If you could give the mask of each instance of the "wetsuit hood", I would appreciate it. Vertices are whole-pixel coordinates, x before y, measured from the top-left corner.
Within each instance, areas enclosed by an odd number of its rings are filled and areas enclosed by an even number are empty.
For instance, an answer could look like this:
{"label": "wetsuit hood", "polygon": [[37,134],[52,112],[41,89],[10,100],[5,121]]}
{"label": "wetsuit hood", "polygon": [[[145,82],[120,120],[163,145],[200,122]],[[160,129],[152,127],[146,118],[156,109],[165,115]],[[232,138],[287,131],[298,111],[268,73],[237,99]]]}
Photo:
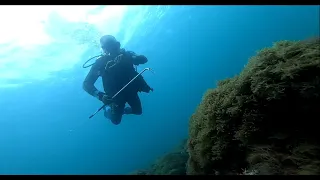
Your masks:
{"label": "wetsuit hood", "polygon": [[105,35],[100,38],[100,44],[102,49],[107,52],[111,52],[119,49],[120,47],[120,42],[118,42],[114,36],[110,35]]}

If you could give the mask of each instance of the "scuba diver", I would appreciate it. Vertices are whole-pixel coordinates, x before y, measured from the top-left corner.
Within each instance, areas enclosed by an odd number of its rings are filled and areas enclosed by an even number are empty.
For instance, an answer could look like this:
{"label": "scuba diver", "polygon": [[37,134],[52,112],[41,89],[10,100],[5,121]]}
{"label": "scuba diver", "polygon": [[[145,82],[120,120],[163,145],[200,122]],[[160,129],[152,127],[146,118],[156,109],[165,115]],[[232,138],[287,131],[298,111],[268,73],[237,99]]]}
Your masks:
{"label": "scuba diver", "polygon": [[[116,40],[116,38],[110,35],[105,35],[100,38],[100,44],[102,49],[105,54],[98,58],[92,66],[83,83],[83,88],[86,92],[100,100],[110,108],[104,107],[104,116],[112,121],[112,123],[116,125],[120,124],[123,114],[127,114],[142,115],[142,107],[138,92],[143,92],[148,93],[154,90],[146,82],[142,76],[138,73],[134,67],[134,65],[145,64],[148,60],[145,56],[137,54],[131,51],[127,51],[121,47],[121,43]],[[102,78],[104,92],[100,92],[94,85],[100,75]],[[129,81],[136,76],[138,77],[133,82]],[[128,103],[130,107],[125,107],[126,103]],[[111,97],[116,94],[116,97]]]}

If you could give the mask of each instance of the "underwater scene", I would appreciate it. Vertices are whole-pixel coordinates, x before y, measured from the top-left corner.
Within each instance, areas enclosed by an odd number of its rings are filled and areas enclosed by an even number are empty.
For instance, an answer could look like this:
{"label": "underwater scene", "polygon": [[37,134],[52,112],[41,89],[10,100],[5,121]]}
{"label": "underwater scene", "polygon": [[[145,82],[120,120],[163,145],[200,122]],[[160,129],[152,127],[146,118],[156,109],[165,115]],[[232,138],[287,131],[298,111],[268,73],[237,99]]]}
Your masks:
{"label": "underwater scene", "polygon": [[131,6],[127,5],[75,6],[8,6],[0,5],[0,16],[0,175],[320,175],[320,138],[317,124],[320,118],[320,6],[220,5]]}

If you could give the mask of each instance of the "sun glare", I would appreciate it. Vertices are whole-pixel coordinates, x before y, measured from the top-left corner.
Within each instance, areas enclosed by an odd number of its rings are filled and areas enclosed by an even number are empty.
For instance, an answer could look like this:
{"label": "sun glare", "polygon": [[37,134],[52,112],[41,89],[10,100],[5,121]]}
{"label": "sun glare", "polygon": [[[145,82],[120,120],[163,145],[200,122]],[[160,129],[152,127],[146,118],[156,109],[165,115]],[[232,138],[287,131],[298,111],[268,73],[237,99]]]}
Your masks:
{"label": "sun glare", "polygon": [[[79,43],[77,39],[72,36],[75,27],[72,26],[78,25],[77,29],[82,31],[82,25],[89,24],[96,29],[100,34],[107,33],[116,35],[120,31],[119,27],[129,6],[18,6],[0,6],[0,21],[1,25],[0,32],[0,88],[9,87],[16,87],[19,79],[19,84],[36,80],[50,78],[50,73],[70,68],[80,60],[82,54],[90,46],[90,42]],[[87,32],[84,31],[81,35],[85,38]]]}

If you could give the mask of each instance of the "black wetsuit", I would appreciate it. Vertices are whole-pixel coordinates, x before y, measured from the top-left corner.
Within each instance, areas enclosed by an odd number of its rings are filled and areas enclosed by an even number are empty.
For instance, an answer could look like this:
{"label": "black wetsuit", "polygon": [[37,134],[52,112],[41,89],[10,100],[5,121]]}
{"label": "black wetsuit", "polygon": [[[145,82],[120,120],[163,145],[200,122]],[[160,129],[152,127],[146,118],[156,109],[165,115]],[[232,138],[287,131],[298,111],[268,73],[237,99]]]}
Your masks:
{"label": "black wetsuit", "polygon": [[[117,64],[111,68],[106,68],[107,63],[115,59],[116,56],[107,55],[97,59],[95,63],[91,68],[83,83],[83,89],[91,95],[96,97],[101,100],[102,96],[105,94],[111,97],[115,94],[124,86],[134,77],[138,74],[133,65],[145,64],[148,61],[146,57],[142,55],[136,55],[135,52],[122,50],[121,54],[123,55],[121,62]],[[109,117],[114,124],[119,124],[121,121],[125,106],[126,103],[128,103],[132,109],[132,114],[138,115],[142,114],[142,108],[140,99],[138,95],[138,91],[148,91],[150,88],[141,75],[129,85],[120,93],[115,97],[110,105],[111,109],[111,116]],[[103,85],[105,93],[99,92],[94,85],[100,75],[102,77]]]}

